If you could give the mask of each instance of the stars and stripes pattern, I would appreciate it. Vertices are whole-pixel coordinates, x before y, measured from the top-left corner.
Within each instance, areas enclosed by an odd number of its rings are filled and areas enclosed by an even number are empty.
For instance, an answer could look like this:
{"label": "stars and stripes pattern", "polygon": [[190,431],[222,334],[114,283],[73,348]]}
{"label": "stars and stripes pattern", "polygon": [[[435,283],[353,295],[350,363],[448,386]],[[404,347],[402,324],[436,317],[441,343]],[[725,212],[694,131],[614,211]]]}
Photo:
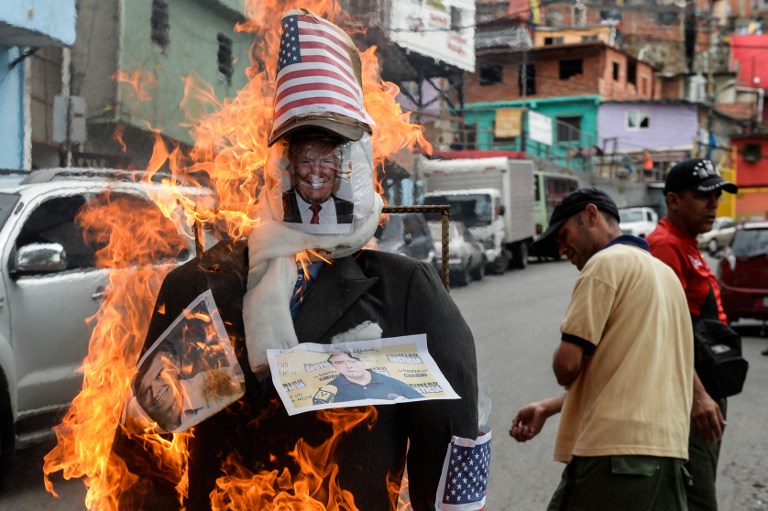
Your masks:
{"label": "stars and stripes pattern", "polygon": [[282,19],[282,33],[278,63],[274,111],[273,134],[279,131],[282,125],[296,118],[308,114],[328,112],[345,116],[365,124],[374,125],[373,121],[363,106],[360,61],[357,51],[348,35],[331,23],[305,10],[298,9],[286,12]]}
{"label": "stars and stripes pattern", "polygon": [[485,503],[490,464],[490,431],[474,441],[467,439],[454,437],[449,447],[438,492],[440,499],[436,506],[439,510],[454,511],[460,511],[479,510],[484,508]]}

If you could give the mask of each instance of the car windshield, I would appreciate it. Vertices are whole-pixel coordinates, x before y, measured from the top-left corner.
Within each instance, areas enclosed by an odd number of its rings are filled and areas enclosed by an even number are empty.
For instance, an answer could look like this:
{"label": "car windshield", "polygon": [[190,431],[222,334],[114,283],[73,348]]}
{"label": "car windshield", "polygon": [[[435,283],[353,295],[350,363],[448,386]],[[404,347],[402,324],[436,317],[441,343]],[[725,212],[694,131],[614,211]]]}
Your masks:
{"label": "car windshield", "polygon": [[5,225],[5,224],[16,205],[19,199],[19,195],[15,194],[5,193],[0,193],[0,228]]}
{"label": "car windshield", "polygon": [[[462,221],[467,226],[487,225],[491,223],[492,219],[492,200],[490,195],[480,194],[468,194],[466,195],[436,195],[425,197],[424,202],[425,205],[450,205],[450,219]],[[439,220],[439,214],[434,214],[427,217],[431,220]]]}
{"label": "car windshield", "polygon": [[736,256],[749,258],[768,254],[768,229],[744,229],[737,232],[731,248]]}
{"label": "car windshield", "polygon": [[640,222],[643,221],[643,212],[640,210],[620,210],[620,223]]}
{"label": "car windshield", "polygon": [[[432,239],[437,242],[441,242],[442,238],[442,222],[429,222],[429,228]],[[449,223],[448,234],[450,240],[457,239],[459,235],[457,226],[453,223]]]}

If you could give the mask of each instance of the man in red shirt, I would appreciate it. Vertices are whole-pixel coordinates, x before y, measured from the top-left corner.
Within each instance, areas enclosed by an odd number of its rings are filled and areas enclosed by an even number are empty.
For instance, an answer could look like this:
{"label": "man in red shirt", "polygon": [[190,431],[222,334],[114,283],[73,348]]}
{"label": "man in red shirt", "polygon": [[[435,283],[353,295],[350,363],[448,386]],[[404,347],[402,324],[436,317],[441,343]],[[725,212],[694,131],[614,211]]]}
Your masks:
{"label": "man in red shirt", "polygon": [[[737,187],[721,177],[711,161],[703,159],[689,159],[676,164],[670,171],[666,179],[664,191],[668,212],[647,239],[652,254],[663,261],[672,268],[682,283],[692,317],[699,318],[702,313],[702,307],[712,291],[720,321],[727,323],[727,318],[722,307],[719,288],[714,275],[698,249],[697,234],[711,231],[722,192],[737,193]],[[690,511],[703,510],[717,510],[715,483],[720,445],[725,424],[726,398],[716,400],[711,397],[696,374],[694,374],[694,395],[691,413],[691,431],[689,441],[689,459],[688,466],[694,484],[687,487],[688,506]]]}

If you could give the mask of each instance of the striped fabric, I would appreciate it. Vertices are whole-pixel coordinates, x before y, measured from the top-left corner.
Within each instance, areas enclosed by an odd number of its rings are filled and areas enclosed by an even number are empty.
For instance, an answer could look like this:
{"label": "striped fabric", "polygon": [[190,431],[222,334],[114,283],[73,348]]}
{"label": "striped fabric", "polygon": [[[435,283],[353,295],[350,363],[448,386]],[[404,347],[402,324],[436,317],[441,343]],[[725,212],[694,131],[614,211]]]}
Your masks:
{"label": "striped fabric", "polygon": [[375,124],[363,107],[360,60],[355,47],[349,36],[336,26],[306,10],[292,10],[285,13],[282,19],[282,34],[278,67],[274,111],[273,134],[279,131],[284,124],[304,116],[321,113],[337,114],[368,125]]}

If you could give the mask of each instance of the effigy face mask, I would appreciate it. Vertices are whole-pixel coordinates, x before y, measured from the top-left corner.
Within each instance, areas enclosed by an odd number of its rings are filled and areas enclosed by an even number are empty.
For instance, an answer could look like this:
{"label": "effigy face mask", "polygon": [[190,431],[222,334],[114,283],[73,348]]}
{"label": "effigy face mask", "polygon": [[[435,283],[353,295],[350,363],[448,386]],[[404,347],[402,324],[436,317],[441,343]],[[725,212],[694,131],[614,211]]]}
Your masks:
{"label": "effigy face mask", "polygon": [[355,228],[355,224],[366,218],[372,213],[374,205],[373,162],[370,135],[366,135],[357,141],[348,141],[321,131],[304,130],[273,146],[269,171],[278,184],[269,194],[272,218],[295,230],[312,234],[350,234]]}

